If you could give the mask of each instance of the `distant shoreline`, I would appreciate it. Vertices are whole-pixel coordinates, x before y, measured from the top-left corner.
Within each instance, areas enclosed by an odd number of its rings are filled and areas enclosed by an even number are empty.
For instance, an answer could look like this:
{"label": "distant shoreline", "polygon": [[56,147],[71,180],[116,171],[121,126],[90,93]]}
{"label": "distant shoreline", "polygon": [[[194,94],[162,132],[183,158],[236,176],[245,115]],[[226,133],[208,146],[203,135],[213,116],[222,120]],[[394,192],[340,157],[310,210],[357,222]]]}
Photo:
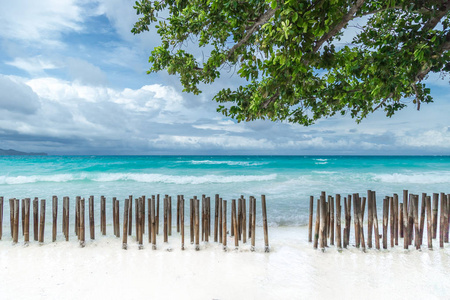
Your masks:
{"label": "distant shoreline", "polygon": [[5,149],[0,149],[0,156],[45,156],[49,155],[47,153],[43,153],[23,152],[12,149],[4,150]]}

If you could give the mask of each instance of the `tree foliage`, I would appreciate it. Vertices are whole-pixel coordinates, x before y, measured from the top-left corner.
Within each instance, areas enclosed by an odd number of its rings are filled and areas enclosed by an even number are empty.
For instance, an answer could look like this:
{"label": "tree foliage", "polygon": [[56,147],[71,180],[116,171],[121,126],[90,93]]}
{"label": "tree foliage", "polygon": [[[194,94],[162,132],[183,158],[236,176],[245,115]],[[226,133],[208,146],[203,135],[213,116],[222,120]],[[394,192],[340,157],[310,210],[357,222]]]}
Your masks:
{"label": "tree foliage", "polygon": [[[403,1],[395,0],[244,0],[168,0],[157,1],[139,0],[134,7],[140,17],[131,31],[135,34],[150,30],[154,24],[163,43],[154,48],[149,59],[151,66],[150,73],[165,70],[170,74],[178,75],[185,91],[200,94],[199,84],[212,84],[226,68],[236,69],[239,76],[246,80],[246,84],[234,89],[223,89],[214,96],[214,100],[221,103],[217,110],[240,121],[246,121],[265,118],[309,125],[318,119],[337,114],[349,114],[358,121],[377,109],[383,109],[388,117],[405,107],[407,101],[412,101],[420,109],[420,104],[432,102],[430,91],[422,81],[432,72],[445,73],[450,71],[449,53],[450,45],[450,1],[424,0]],[[339,42],[345,30],[355,30],[348,27],[349,22],[358,18],[361,24],[352,42],[345,44]],[[187,43],[194,44],[207,54],[200,58],[195,56],[195,48]]]}

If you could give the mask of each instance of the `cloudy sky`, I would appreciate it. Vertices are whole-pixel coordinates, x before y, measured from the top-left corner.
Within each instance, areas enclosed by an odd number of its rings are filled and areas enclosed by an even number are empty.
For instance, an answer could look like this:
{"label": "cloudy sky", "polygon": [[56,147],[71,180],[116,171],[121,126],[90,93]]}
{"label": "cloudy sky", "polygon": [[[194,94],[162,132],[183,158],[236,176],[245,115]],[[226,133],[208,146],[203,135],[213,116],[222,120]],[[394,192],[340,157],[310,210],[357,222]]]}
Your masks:
{"label": "cloudy sky", "polygon": [[436,103],[424,105],[419,113],[412,106],[389,119],[380,111],[357,125],[350,117],[339,117],[322,120],[310,127],[264,121],[238,124],[216,112],[217,105],[211,101],[213,95],[224,87],[233,88],[240,82],[236,75],[225,73],[217,83],[203,88],[204,93],[199,96],[184,93],[176,77],[162,73],[147,75],[149,54],[153,46],[158,45],[158,36],[152,32],[135,36],[130,31],[137,18],[131,0],[18,0],[14,1],[0,0],[0,148],[27,151],[42,151],[51,154],[289,154],[297,155],[384,154],[450,154],[450,96],[449,80],[431,76],[427,80]]}

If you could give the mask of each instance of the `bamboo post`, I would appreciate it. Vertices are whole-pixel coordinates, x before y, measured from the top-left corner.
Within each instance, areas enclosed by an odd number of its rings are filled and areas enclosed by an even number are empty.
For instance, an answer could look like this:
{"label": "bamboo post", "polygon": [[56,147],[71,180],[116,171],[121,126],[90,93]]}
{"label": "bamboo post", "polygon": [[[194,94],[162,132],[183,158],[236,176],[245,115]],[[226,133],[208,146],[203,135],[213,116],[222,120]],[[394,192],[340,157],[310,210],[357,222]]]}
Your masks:
{"label": "bamboo post", "polygon": [[14,205],[14,198],[10,198],[9,200],[10,216],[10,229],[12,239],[14,235],[14,233],[13,235],[14,225],[14,214],[15,210]]}
{"label": "bamboo post", "polygon": [[122,245],[122,249],[127,250],[127,246],[128,228],[128,217],[129,211],[128,213],[129,207],[129,199],[126,198],[124,202],[124,207],[123,226],[123,236]]}
{"label": "bamboo post", "polygon": [[[404,249],[408,249],[409,243],[409,237],[410,237],[409,233],[408,220],[409,222],[408,211],[408,202],[406,197],[407,197],[407,191],[404,190],[403,193],[403,227],[404,245]],[[406,191],[406,195],[405,194]]]}
{"label": "bamboo post", "polygon": [[3,207],[4,197],[0,197],[0,240],[2,239],[3,231],[3,213],[4,205]]}
{"label": "bamboo post", "polygon": [[419,204],[418,199],[418,195],[414,195],[413,197],[414,205],[414,219],[415,237],[415,245],[417,250],[421,249],[420,248],[420,232],[419,221],[418,208]]}
{"label": "bamboo post", "polygon": [[339,251],[340,250],[342,249],[341,232],[341,209],[340,198],[340,194],[336,194],[335,199],[336,197],[336,243]]}
{"label": "bamboo post", "polygon": [[448,218],[448,204],[447,197],[445,193],[441,193],[441,201],[444,202],[444,210],[442,211],[443,217],[444,227],[443,225],[444,242],[447,243],[448,243],[449,239],[448,238],[448,223],[449,225]]}
{"label": "bamboo post", "polygon": [[379,239],[380,239],[378,224],[377,212],[376,199],[376,193],[375,191],[371,191],[372,196],[373,214],[374,228],[375,242],[375,246],[377,250],[380,250],[380,243]]}
{"label": "bamboo post", "polygon": [[21,216],[22,222],[22,235],[24,235],[24,231],[25,215],[25,199],[22,199],[21,206],[22,212]]}
{"label": "bamboo post", "polygon": [[101,216],[100,217],[101,231],[102,235],[106,235],[106,200],[104,196],[101,196],[100,203],[100,212]]}
{"label": "bamboo post", "polygon": [[214,242],[218,242],[218,235],[219,217],[219,196],[217,193],[215,196],[215,205],[214,222]]}
{"label": "bamboo post", "polygon": [[389,213],[390,221],[390,238],[391,248],[393,248],[395,244],[394,242],[395,238],[394,231],[394,201],[393,197],[389,197],[388,200],[389,198],[390,215]]}
{"label": "bamboo post", "polygon": [[222,243],[223,233],[223,223],[222,212],[223,214],[222,205],[223,201],[222,198],[219,198],[219,207],[218,212],[219,210],[218,217],[218,239],[219,243]]}
{"label": "bamboo post", "polygon": [[372,248],[372,242],[373,222],[373,211],[372,194],[370,190],[368,190],[367,193],[367,197],[368,205],[367,203],[368,209],[368,225],[367,244],[368,248]]}
{"label": "bamboo post", "polygon": [[168,241],[168,205],[168,199],[167,194],[166,197],[164,199],[163,211],[164,221],[163,234],[164,232],[164,242],[167,243]]}
{"label": "bamboo post", "polygon": [[397,245],[398,245],[399,234],[398,233],[398,223],[399,225],[398,218],[399,208],[398,195],[396,194],[393,195],[394,207],[393,213],[394,215],[394,244]]}
{"label": "bamboo post", "polygon": [[432,221],[432,215],[431,202],[431,198],[430,196],[426,196],[425,198],[426,204],[427,222],[427,232],[428,248],[430,249],[434,248],[432,246],[432,232],[433,228]]}
{"label": "bamboo post", "polygon": [[139,228],[138,229],[138,237],[139,249],[142,250],[143,248],[143,227],[144,229],[143,222],[143,218],[145,214],[143,213],[144,205],[145,201],[143,197],[141,197],[137,199],[138,203],[138,211],[135,213],[138,213],[138,223],[137,223]]}
{"label": "bamboo post", "polygon": [[334,245],[334,198],[330,196],[329,207],[330,205],[330,245]]}
{"label": "bamboo post", "polygon": [[195,227],[194,229],[195,219],[195,212],[194,199],[191,198],[190,201],[190,243],[193,244],[194,244],[194,239],[195,235],[194,233]]}
{"label": "bamboo post", "polygon": [[355,235],[355,244],[356,248],[359,248],[360,246],[360,238],[361,236],[360,231],[360,227],[358,217],[357,218],[358,212],[358,203],[360,202],[358,193],[354,193],[356,194],[353,194],[353,204],[354,210],[353,208],[354,217]]}
{"label": "bamboo post", "polygon": [[95,230],[94,211],[94,196],[90,196],[89,201],[89,215],[90,233],[90,238],[91,240],[95,240]]}
{"label": "bamboo post", "polygon": [[[222,207],[222,221],[223,226],[222,231],[223,235],[222,239],[223,245],[223,250],[226,251],[227,249],[227,200],[223,200]],[[252,239],[252,244],[253,246],[252,251],[254,251],[254,246],[253,241]]]}
{"label": "bamboo post", "polygon": [[148,197],[147,202],[148,209],[147,213],[148,225],[148,243],[150,243],[151,245],[153,232],[152,227],[152,221],[151,214],[152,200],[154,197],[154,195],[150,196],[152,197]]}
{"label": "bamboo post", "polygon": [[325,233],[326,213],[326,209],[325,192],[322,192],[320,198],[320,220],[319,239],[319,246],[322,251],[324,250],[325,246],[325,240],[326,238]]}
{"label": "bamboo post", "polygon": [[185,238],[184,217],[184,198],[182,195],[180,198],[180,221],[181,239],[181,250],[183,250],[185,249],[184,245],[185,243]]}
{"label": "bamboo post", "polygon": [[18,242],[18,238],[19,220],[19,199],[14,199],[14,209],[13,232],[13,244],[15,244]]}
{"label": "bamboo post", "polygon": [[383,236],[382,241],[383,245],[383,249],[387,249],[387,228],[388,224],[389,206],[389,200],[388,198],[384,198],[383,201]]}
{"label": "bamboo post", "polygon": [[252,225],[251,244],[251,251],[255,251],[256,250],[255,246],[256,234],[256,199],[254,196],[252,199]]}
{"label": "bamboo post", "polygon": [[239,238],[238,240],[239,235],[237,223],[236,210],[236,200],[234,199],[232,199],[232,215],[233,213],[232,220],[232,228],[234,228],[234,233],[235,233],[234,237],[235,243],[235,248],[237,251],[239,243]]}
{"label": "bamboo post", "polygon": [[80,196],[76,196],[75,209],[75,233],[77,236],[79,241],[79,236],[80,218],[79,214],[80,212],[80,202],[81,198]]}
{"label": "bamboo post", "polygon": [[80,219],[80,226],[79,230],[80,240],[80,247],[85,247],[85,200],[83,197],[80,201],[80,211],[79,215]]}
{"label": "bamboo post", "polygon": [[128,235],[130,236],[132,235],[133,217],[133,196],[131,195],[129,195],[129,200],[128,217]]}
{"label": "bamboo post", "polygon": [[42,245],[44,242],[45,222],[45,216],[46,200],[44,199],[42,199],[40,203],[40,217],[39,236],[39,243]]}
{"label": "bamboo post", "polygon": [[53,218],[52,229],[52,242],[54,242],[56,241],[57,229],[57,218],[58,204],[58,200],[57,196],[53,196],[52,199],[52,214]]}
{"label": "bamboo post", "polygon": [[243,236],[243,242],[244,244],[247,243],[247,227],[246,223],[247,219],[246,206],[246,202],[245,198],[242,198],[242,218]]}
{"label": "bamboo post", "polygon": [[433,193],[433,204],[432,202],[433,208],[432,213],[433,235],[433,239],[436,239],[437,233],[437,221],[439,201],[439,194],[437,193]]}
{"label": "bamboo post", "polygon": [[199,217],[200,211],[200,201],[197,199],[195,199],[195,249],[196,251],[200,250],[199,244],[200,234],[200,227],[199,229],[200,223],[200,215]]}
{"label": "bamboo post", "polygon": [[151,214],[152,232],[152,249],[155,250],[156,250],[156,234],[157,226],[156,221],[157,219],[155,213],[155,204],[156,200],[154,196],[152,196],[151,205]]}
{"label": "bamboo post", "polygon": [[37,241],[38,241],[38,231],[39,233],[38,226],[38,221],[39,212],[38,214],[39,207],[39,203],[37,198],[36,197],[33,201],[33,222],[34,236],[34,240]]}
{"label": "bamboo post", "polygon": [[[24,207],[25,207],[24,214],[24,244],[25,246],[29,244],[29,237],[30,211],[30,203],[31,199],[30,198],[26,198],[25,200]],[[1,228],[1,224],[0,226]]]}

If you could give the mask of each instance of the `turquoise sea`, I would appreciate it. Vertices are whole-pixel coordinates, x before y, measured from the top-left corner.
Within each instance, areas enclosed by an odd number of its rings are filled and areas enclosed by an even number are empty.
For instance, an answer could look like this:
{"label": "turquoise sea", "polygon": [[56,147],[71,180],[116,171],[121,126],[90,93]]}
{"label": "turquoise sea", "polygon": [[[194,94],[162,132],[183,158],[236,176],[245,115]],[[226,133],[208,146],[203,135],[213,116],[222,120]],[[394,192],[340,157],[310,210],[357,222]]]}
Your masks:
{"label": "turquoise sea", "polygon": [[[401,194],[403,189],[407,189],[412,193],[450,192],[450,156],[198,156],[0,156],[0,195],[6,199],[13,198],[37,197],[50,200],[52,195],[57,195],[62,202],[62,196],[69,196],[71,200],[78,196],[87,198],[91,195],[98,199],[103,195],[110,199],[116,196],[120,201],[129,195],[137,196],[160,194],[168,194],[174,198],[181,193],[187,198],[204,194],[213,198],[217,193],[224,199],[231,200],[243,195],[247,198],[252,195],[260,199],[260,194],[266,194],[269,224],[273,226],[306,226],[310,195],[318,196],[322,190],[330,194],[340,193],[344,195],[357,192],[364,195],[368,189],[375,190],[380,204],[383,197],[395,193]],[[5,215],[9,211],[5,202]],[[98,200],[96,204],[96,211],[99,205]]]}

